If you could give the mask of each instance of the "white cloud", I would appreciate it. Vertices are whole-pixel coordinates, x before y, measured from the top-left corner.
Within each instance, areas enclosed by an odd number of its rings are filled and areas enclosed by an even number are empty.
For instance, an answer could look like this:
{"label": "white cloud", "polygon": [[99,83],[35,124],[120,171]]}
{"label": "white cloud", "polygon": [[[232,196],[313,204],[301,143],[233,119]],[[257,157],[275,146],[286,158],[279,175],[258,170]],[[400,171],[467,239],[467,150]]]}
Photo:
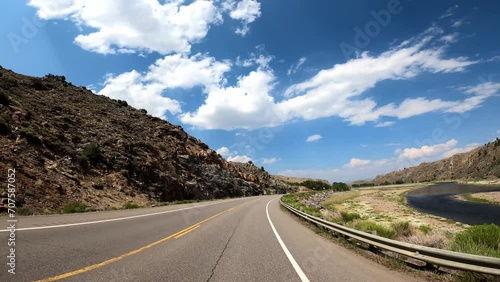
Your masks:
{"label": "white cloud", "polygon": [[217,148],[216,153],[217,153],[221,155],[222,157],[226,157],[230,155],[231,154],[229,148],[225,147],[222,147],[218,149]]}
{"label": "white cloud", "polygon": [[241,156],[239,155],[235,156],[231,156],[227,158],[227,161],[233,162],[246,163],[253,160],[251,158],[245,155]]}
{"label": "white cloud", "polygon": [[500,83],[486,82],[474,86],[462,88],[465,94],[471,95],[463,101],[451,107],[446,110],[448,112],[456,112],[461,113],[469,111],[477,108],[488,98],[492,96],[500,94]]}
{"label": "white cloud", "polygon": [[457,28],[463,25],[464,23],[465,25],[465,20],[463,19],[459,19],[457,20],[452,20],[452,24],[451,26],[455,28]]}
{"label": "white cloud", "polygon": [[468,152],[482,145],[478,143],[473,143],[471,144],[466,145],[466,147],[462,148],[456,148],[448,151],[443,154],[443,158],[447,158],[457,154],[464,153]]}
{"label": "white cloud", "polygon": [[301,57],[297,63],[290,66],[290,67],[287,72],[287,75],[291,75],[296,73],[302,65],[306,62],[307,58],[305,57]]}
{"label": "white cloud", "polygon": [[440,40],[445,42],[446,43],[453,43],[457,41],[459,34],[457,33],[454,33],[450,34],[442,36]]}
{"label": "white cloud", "polygon": [[213,89],[209,93],[203,105],[198,108],[196,112],[183,114],[179,117],[183,123],[190,124],[207,129],[224,129],[229,130],[239,128],[251,129],[266,126],[272,126],[282,124],[282,119],[278,117],[274,107],[274,99],[269,93],[273,89],[276,78],[271,70],[259,67],[257,70],[251,72],[245,76],[240,76],[236,86],[222,87]]}
{"label": "white cloud", "polygon": [[492,57],[488,59],[487,58],[487,62],[500,62],[500,56],[498,55]]}
{"label": "white cloud", "polygon": [[178,101],[162,96],[164,88],[157,83],[143,84],[143,76],[135,70],[115,76],[108,77],[105,82],[105,86],[98,94],[104,95],[112,98],[126,101],[135,108],[145,108],[151,115],[158,117],[163,117],[166,111],[176,114],[181,111],[181,107]]}
{"label": "white cloud", "polygon": [[369,160],[365,160],[354,158],[352,158],[348,164],[344,165],[346,167],[352,168],[356,167],[363,166],[370,164],[372,162]]}
{"label": "white cloud", "polygon": [[322,140],[322,136],[318,134],[316,134],[309,136],[306,140],[306,142],[315,142],[320,140],[321,138]]}
{"label": "white cloud", "polygon": [[386,121],[384,122],[378,123],[374,126],[377,127],[388,127],[393,125],[394,124],[396,123],[393,121]]}
{"label": "white cloud", "polygon": [[429,162],[447,158],[455,154],[467,152],[481,145],[476,143],[469,144],[462,148],[455,148],[458,142],[453,139],[445,143],[428,146],[423,146],[419,148],[408,148],[396,151],[396,156],[384,159],[375,160],[351,159],[349,163],[344,165],[341,169],[335,168],[316,170],[286,170],[279,173],[283,175],[309,177],[325,179],[332,181],[351,181],[365,179],[372,179],[377,175],[409,167],[418,165],[423,162]]}
{"label": "white cloud", "polygon": [[445,143],[433,145],[432,146],[426,145],[419,148],[406,148],[399,154],[399,158],[408,159],[419,159],[431,157],[441,155],[445,152],[449,151],[457,145],[457,140],[451,139]]}
{"label": "white cloud", "polygon": [[79,34],[75,39],[75,43],[87,50],[104,54],[110,54],[137,51],[154,51],[164,54],[174,52],[189,53],[192,44],[197,42],[205,37],[211,25],[222,23],[222,16],[219,9],[214,5],[214,1],[204,0],[196,0],[186,4],[179,0],[171,1],[144,0],[130,1],[110,0],[104,1],[82,0],[49,1],[41,0],[30,0],[28,5],[36,8],[38,16],[43,19],[68,19],[73,21],[80,27],[84,26],[96,31],[86,34]]}
{"label": "white cloud", "polygon": [[459,7],[458,5],[455,5],[451,7],[446,10],[445,13],[444,13],[438,18],[441,19],[446,18],[454,15],[454,14]]}
{"label": "white cloud", "polygon": [[240,20],[242,22],[242,26],[237,28],[235,32],[241,36],[245,36],[250,30],[249,25],[251,23],[261,16],[261,5],[258,1],[254,0],[244,0],[240,1],[236,4],[235,0],[230,0],[223,3],[223,8],[228,11],[229,11],[229,15],[232,19],[236,20]]}
{"label": "white cloud", "polygon": [[[408,98],[398,105],[391,103],[379,107],[372,97],[363,98],[362,95],[382,81],[410,79],[423,72],[438,73],[461,72],[478,61],[471,61],[465,57],[444,58],[445,45],[439,39],[443,31],[434,25],[422,34],[384,52],[378,56],[372,56],[365,52],[359,57],[320,71],[310,79],[290,86],[284,93],[285,99],[276,103],[272,92],[276,84],[276,78],[268,63],[259,65],[256,70],[239,77],[236,86],[223,87],[210,91],[204,104],[195,112],[186,113],[181,116],[182,122],[206,129],[231,129],[240,128],[251,129],[274,126],[298,119],[310,120],[327,117],[338,116],[354,125],[362,125],[368,122],[376,122],[382,117],[392,117],[403,119],[435,111],[459,111],[462,104],[470,105],[462,108],[466,111],[479,106],[478,99],[473,97],[469,100],[457,101],[446,101],[439,99],[428,99],[424,97]],[[245,65],[252,65],[251,61]]]}
{"label": "white cloud", "polygon": [[137,108],[144,108],[153,115],[159,117],[163,117],[166,111],[176,114],[181,113],[181,107],[178,101],[163,96],[164,90],[175,88],[191,88],[195,86],[202,86],[206,93],[224,84],[225,80],[223,74],[230,70],[230,63],[226,62],[218,62],[214,58],[201,54],[197,54],[190,57],[179,54],[164,56],[149,67],[148,72],[141,74],[135,70],[117,75],[112,75],[108,76],[104,83],[104,87],[97,93],[116,99],[125,100],[131,105]]}
{"label": "white cloud", "polygon": [[263,163],[261,164],[273,164],[277,162],[278,160],[279,162],[279,159],[274,157],[272,158],[263,158],[261,162]]}

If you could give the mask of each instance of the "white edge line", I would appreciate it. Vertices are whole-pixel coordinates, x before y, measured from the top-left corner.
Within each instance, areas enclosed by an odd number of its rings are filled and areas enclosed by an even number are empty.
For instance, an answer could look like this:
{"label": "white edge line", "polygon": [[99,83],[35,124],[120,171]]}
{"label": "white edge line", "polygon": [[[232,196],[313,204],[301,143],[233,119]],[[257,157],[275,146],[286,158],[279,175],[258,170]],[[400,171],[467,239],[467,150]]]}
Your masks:
{"label": "white edge line", "polygon": [[300,278],[302,282],[309,282],[309,280],[296,261],[282,240],[271,220],[270,217],[268,209],[269,205],[274,199],[268,202],[266,206],[266,210],[267,218],[272,229],[275,235],[283,250],[293,267]]}
{"label": "white edge line", "polygon": [[[238,200],[247,199],[245,198],[237,198],[239,199],[234,199],[227,201],[225,201],[190,207],[178,209],[159,212],[146,214],[137,215],[133,216],[116,218],[101,220],[76,223],[65,224],[34,227],[22,228],[16,229],[16,231],[39,230],[43,229],[47,229],[67,227],[86,225],[101,223],[111,222],[138,218],[157,215],[169,213],[186,210],[202,207],[218,204],[230,202]],[[10,230],[6,229],[2,229],[0,232],[10,232]]]}

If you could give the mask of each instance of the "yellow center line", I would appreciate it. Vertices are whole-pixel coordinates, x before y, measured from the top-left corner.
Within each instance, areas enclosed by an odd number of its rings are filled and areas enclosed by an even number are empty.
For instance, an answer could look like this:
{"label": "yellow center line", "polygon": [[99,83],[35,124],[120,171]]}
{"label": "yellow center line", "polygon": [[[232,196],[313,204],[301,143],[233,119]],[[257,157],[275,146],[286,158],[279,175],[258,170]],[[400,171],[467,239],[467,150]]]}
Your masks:
{"label": "yellow center line", "polygon": [[84,273],[104,266],[121,260],[128,257],[143,251],[166,241],[173,238],[178,238],[199,227],[200,225],[225,213],[235,209],[249,202],[245,202],[236,206],[223,211],[203,220],[167,237],[137,249],[116,257],[107,260],[100,263],[95,264],[73,271],[52,277],[35,281],[38,282],[42,282],[55,281],[63,279]]}
{"label": "yellow center line", "polygon": [[177,239],[185,235],[198,228],[199,227],[201,226],[199,225],[195,226],[195,227],[188,230],[174,237],[176,239]]}

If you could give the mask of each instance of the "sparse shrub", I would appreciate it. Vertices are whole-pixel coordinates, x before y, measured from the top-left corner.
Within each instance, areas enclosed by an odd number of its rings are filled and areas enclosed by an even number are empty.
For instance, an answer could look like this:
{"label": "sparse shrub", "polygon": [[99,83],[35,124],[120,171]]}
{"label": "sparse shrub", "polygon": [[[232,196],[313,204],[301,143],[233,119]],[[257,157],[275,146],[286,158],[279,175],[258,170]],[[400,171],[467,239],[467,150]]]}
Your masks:
{"label": "sparse shrub", "polygon": [[85,212],[87,207],[88,206],[84,203],[75,201],[75,202],[70,203],[63,208],[63,212],[66,213],[78,213]]}
{"label": "sparse shrub", "polygon": [[19,215],[25,215],[23,216],[32,215],[33,213],[33,211],[29,208],[23,207],[21,207],[16,209],[16,213]]}
{"label": "sparse shrub", "polygon": [[438,233],[426,234],[418,233],[411,236],[402,238],[402,241],[418,245],[426,246],[435,248],[444,249],[446,248],[448,240],[446,236],[444,234]]}
{"label": "sparse shrub", "polygon": [[407,237],[412,235],[413,231],[411,226],[409,222],[407,221],[400,221],[402,222],[398,222],[392,223],[392,226],[396,233],[396,236],[399,237]]}
{"label": "sparse shrub", "polygon": [[24,127],[20,129],[20,135],[26,139],[29,143],[34,144],[40,144],[41,142],[40,138],[37,137],[34,133],[32,128],[30,127]]}
{"label": "sparse shrub", "polygon": [[83,160],[87,160],[91,162],[95,163],[101,160],[102,159],[102,155],[101,151],[99,147],[96,143],[91,143],[87,145],[86,145],[83,150],[80,154],[81,159]]}
{"label": "sparse shrub", "polygon": [[341,215],[343,222],[348,223],[346,222],[350,222],[356,219],[360,219],[360,215],[357,213],[341,212]]}
{"label": "sparse shrub", "polygon": [[126,169],[122,169],[121,171],[120,169],[120,174],[125,177],[128,177],[129,175],[129,171]]}
{"label": "sparse shrub", "polygon": [[454,251],[473,254],[500,258],[500,226],[493,224],[487,225],[479,225],[471,227],[464,231],[456,235],[451,245],[450,249]]}
{"label": "sparse shrub", "polygon": [[430,226],[426,225],[420,225],[418,228],[418,230],[422,231],[425,235],[426,235],[432,231],[432,228]]}
{"label": "sparse shrub", "polygon": [[128,202],[123,205],[123,209],[134,209],[139,208],[141,207],[137,204],[130,201]]}

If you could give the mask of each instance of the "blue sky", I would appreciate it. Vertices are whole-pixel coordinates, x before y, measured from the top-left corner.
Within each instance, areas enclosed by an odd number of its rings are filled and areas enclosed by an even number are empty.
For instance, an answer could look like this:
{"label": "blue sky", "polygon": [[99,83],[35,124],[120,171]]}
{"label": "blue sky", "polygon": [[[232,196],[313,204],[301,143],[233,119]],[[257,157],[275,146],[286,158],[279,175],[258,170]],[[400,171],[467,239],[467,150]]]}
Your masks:
{"label": "blue sky", "polygon": [[131,105],[180,125],[189,133],[202,140],[228,160],[253,162],[275,174],[321,178],[333,181],[348,181],[371,178],[378,174],[442,158],[477,147],[500,136],[500,48],[500,3],[493,1],[434,1],[386,0],[382,1],[228,0],[161,1],[151,0],[122,1],[58,0],[9,1],[0,3],[0,65],[26,75],[42,76],[48,73],[64,75],[75,84],[89,87],[97,94],[128,101]]}

